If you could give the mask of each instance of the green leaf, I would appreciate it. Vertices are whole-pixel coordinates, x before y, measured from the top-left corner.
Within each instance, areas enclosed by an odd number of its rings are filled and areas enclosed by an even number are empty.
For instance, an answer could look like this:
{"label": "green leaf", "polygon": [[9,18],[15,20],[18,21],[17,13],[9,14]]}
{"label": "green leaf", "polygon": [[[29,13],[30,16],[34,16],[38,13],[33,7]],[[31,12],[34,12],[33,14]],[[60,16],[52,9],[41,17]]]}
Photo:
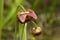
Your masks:
{"label": "green leaf", "polygon": [[5,18],[3,26],[4,25],[12,18],[12,16],[16,13],[17,7],[16,6],[13,6],[10,12],[6,18]]}

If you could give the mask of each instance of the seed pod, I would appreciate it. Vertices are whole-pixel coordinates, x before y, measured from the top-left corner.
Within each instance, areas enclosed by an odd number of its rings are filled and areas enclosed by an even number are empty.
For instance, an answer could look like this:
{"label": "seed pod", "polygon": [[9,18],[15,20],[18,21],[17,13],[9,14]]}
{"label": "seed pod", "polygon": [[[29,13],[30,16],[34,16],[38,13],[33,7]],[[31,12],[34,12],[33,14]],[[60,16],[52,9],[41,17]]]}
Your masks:
{"label": "seed pod", "polygon": [[42,31],[41,27],[33,27],[32,30],[32,34],[35,35],[39,35]]}

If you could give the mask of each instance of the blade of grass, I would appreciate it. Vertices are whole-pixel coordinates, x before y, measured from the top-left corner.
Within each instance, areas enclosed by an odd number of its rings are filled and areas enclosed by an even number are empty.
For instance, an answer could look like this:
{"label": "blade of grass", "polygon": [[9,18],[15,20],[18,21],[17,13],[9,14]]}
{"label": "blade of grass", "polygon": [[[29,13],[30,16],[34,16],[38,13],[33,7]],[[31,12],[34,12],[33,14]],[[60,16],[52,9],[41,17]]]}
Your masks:
{"label": "blade of grass", "polygon": [[15,24],[15,29],[14,36],[14,40],[16,40],[17,30],[18,25],[19,25],[15,16],[14,22],[15,20],[14,24],[15,22],[14,26]]}
{"label": "blade of grass", "polygon": [[8,15],[5,19],[3,26],[4,25],[12,18],[12,17],[15,13],[17,9],[17,7],[15,6],[13,6],[12,9]]}
{"label": "blade of grass", "polygon": [[17,33],[17,27],[19,27],[19,25],[16,15],[18,14],[16,13],[13,17],[15,29],[14,36],[14,40],[17,40],[17,37],[15,36],[19,35]]}
{"label": "blade of grass", "polygon": [[3,19],[3,12],[4,0],[0,0],[0,40],[1,40],[2,29]]}

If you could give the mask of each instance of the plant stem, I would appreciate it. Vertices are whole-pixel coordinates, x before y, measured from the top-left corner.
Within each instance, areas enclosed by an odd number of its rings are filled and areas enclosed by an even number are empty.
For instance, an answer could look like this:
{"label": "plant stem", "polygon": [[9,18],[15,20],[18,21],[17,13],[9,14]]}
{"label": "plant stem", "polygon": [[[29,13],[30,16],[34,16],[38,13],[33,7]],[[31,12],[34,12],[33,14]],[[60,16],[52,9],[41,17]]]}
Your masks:
{"label": "plant stem", "polygon": [[26,36],[27,32],[27,23],[23,24],[19,24],[20,26],[19,25],[19,30],[20,40],[27,40],[27,34]]}
{"label": "plant stem", "polygon": [[34,37],[31,33],[31,40],[36,40],[35,37],[35,35]]}
{"label": "plant stem", "polygon": [[22,39],[22,36],[24,28],[24,24],[19,23],[19,34],[20,40]]}
{"label": "plant stem", "polygon": [[26,11],[26,10],[20,3],[20,7],[24,10],[22,11]]}
{"label": "plant stem", "polygon": [[37,27],[39,27],[34,21],[30,21]]}
{"label": "plant stem", "polygon": [[22,36],[22,40],[27,40],[27,34],[26,36],[27,32],[27,23],[25,23],[24,30]]}

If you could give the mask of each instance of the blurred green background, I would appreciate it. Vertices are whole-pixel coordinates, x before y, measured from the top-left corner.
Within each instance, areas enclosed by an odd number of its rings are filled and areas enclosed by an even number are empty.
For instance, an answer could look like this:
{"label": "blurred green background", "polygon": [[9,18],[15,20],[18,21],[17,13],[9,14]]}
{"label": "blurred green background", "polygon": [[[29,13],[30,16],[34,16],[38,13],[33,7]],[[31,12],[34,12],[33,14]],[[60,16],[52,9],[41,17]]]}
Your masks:
{"label": "blurred green background", "polygon": [[[38,17],[38,19],[36,21],[37,24],[41,26],[43,31],[42,32],[40,35],[36,36],[35,35],[36,40],[60,40],[60,0],[0,0],[0,39],[3,40],[19,40],[19,34],[18,36],[19,28],[19,22],[17,20],[17,14],[21,9],[19,6],[20,4],[24,6],[26,9],[30,9],[30,8],[34,10]],[[31,28],[35,25],[31,24],[31,22],[28,22],[28,26],[27,31],[28,40],[31,40],[31,34],[30,36],[31,32]]]}

